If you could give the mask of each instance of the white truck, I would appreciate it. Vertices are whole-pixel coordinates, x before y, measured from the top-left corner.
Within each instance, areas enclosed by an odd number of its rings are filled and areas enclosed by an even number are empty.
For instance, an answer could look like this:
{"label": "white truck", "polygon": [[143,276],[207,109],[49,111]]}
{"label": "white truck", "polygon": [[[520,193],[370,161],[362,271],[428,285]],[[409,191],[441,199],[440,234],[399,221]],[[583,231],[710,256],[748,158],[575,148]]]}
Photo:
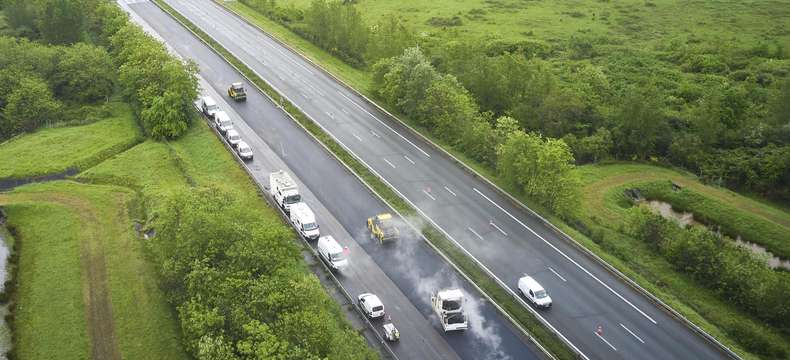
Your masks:
{"label": "white truck", "polygon": [[298,187],[289,174],[280,169],[279,171],[271,173],[269,177],[269,190],[272,197],[278,205],[283,209],[286,214],[290,214],[290,205],[301,201],[301,197],[298,191]]}
{"label": "white truck", "polygon": [[434,310],[438,316],[445,332],[460,330],[466,330],[469,326],[465,315],[463,306],[464,300],[464,295],[462,291],[458,289],[447,289],[438,291],[431,295],[431,303]]}

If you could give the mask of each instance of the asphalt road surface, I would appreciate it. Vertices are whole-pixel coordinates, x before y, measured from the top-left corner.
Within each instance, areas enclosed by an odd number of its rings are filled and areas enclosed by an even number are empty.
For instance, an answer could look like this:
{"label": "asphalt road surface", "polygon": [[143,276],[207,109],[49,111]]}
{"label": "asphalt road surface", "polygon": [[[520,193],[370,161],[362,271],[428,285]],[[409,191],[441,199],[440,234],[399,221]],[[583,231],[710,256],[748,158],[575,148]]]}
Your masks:
{"label": "asphalt road surface", "polygon": [[[680,358],[715,359],[725,357],[718,349],[563,240],[533,215],[512,205],[485,183],[463,170],[446,155],[433,149],[420,138],[412,135],[396,121],[338,83],[309,62],[209,0],[166,0],[169,4],[188,18],[270,83],[391,184],[431,220],[513,289],[521,274],[530,274],[546,287],[554,300],[553,309],[543,312],[544,317],[588,357],[598,359],[676,359]],[[322,186],[341,186],[349,180],[323,176]],[[342,210],[337,216],[357,213]]]}
{"label": "asphalt road surface", "polygon": [[[296,178],[305,200],[315,212],[323,234],[331,234],[344,246],[349,248],[350,267],[337,275],[347,291],[353,296],[363,292],[374,292],[381,297],[389,314],[401,331],[401,341],[390,346],[400,359],[537,359],[542,357],[520,331],[516,330],[504,317],[419,238],[407,232],[395,243],[382,246],[370,238],[365,227],[366,217],[389,210],[300,127],[290,119],[263,95],[247,83],[248,97],[246,102],[239,103],[220,101],[230,114],[242,136],[255,150],[255,159],[245,165],[257,181],[266,185],[269,172],[284,168]],[[145,22],[181,56],[195,60],[200,65],[204,91],[222,100],[225,86],[242,78],[234,69],[152,3],[143,1],[124,3]],[[456,287],[464,290],[468,297],[465,305],[470,327],[468,331],[444,333],[430,306],[430,292],[449,287]],[[374,321],[378,328],[382,321]]]}

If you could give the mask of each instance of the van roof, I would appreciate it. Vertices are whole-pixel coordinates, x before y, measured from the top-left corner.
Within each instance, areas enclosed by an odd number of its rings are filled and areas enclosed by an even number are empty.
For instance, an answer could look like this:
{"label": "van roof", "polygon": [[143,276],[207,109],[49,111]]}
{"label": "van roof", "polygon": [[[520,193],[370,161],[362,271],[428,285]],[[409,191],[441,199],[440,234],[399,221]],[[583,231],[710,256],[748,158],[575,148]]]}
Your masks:
{"label": "van roof", "polygon": [[307,204],[303,202],[301,202],[294,204],[290,205],[290,212],[295,216],[299,218],[302,223],[308,223],[315,222],[315,218],[314,214]]}
{"label": "van roof", "polygon": [[221,121],[230,121],[230,118],[226,112],[219,110],[221,111],[218,111],[214,114],[215,118],[216,118]]}
{"label": "van roof", "polygon": [[440,299],[445,300],[451,300],[449,301],[463,299],[464,296],[460,289],[450,289],[449,290],[445,290],[439,291],[437,295]]}
{"label": "van roof", "polygon": [[331,253],[338,253],[344,251],[341,245],[330,235],[326,235],[328,236],[323,236],[319,238],[318,245],[323,247],[327,249]]}
{"label": "van roof", "polygon": [[216,105],[216,103],[214,99],[212,97],[208,96],[204,96],[202,99],[205,104],[209,106]]}
{"label": "van roof", "polygon": [[523,276],[519,281],[519,282],[523,282],[528,288],[534,291],[543,290],[545,290],[538,282],[531,277],[529,276]]}

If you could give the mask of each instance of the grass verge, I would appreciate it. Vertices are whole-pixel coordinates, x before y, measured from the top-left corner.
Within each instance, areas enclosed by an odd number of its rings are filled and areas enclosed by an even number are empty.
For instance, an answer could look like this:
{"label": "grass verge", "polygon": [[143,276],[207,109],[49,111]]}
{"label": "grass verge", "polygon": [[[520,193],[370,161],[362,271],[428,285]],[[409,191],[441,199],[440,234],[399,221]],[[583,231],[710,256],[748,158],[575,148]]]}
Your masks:
{"label": "grass verge", "polygon": [[43,203],[23,203],[6,207],[10,226],[16,233],[17,249],[21,249],[14,302],[18,305],[14,308],[13,335],[15,340],[13,355],[20,359],[85,359],[89,357],[89,344],[82,293],[79,250],[79,218],[66,207]]}
{"label": "grass verge", "polygon": [[[187,359],[179,344],[180,338],[175,317],[158,287],[156,274],[143,256],[142,246],[132,229],[128,209],[134,193],[122,187],[83,184],[66,181],[60,181],[21,187],[0,196],[0,204],[5,204],[10,225],[17,230],[20,255],[15,328],[19,355],[22,359],[87,358],[97,353],[89,354],[92,331],[109,325],[112,335],[108,341],[114,342],[122,358],[150,358]],[[95,294],[105,293],[108,298],[110,311],[105,312]],[[88,309],[97,313],[97,317],[85,316]],[[92,275],[92,269],[105,270],[98,276]]]}
{"label": "grass verge", "polygon": [[62,172],[68,169],[85,169],[97,164],[113,155],[129,148],[141,141],[142,135],[129,108],[125,103],[114,102],[109,104],[111,115],[107,118],[88,125],[43,129],[34,133],[15,138],[0,145],[0,159],[6,159],[0,163],[0,179],[16,179]]}
{"label": "grass verge", "polygon": [[[501,287],[471,259],[466,256],[447,239],[436,230],[431,228],[425,228],[422,233],[432,244],[452,260],[461,270],[490,296],[497,301],[500,306],[555,356],[561,359],[574,359],[574,354],[563,342],[547,329],[542,326],[536,318]],[[418,213],[355,158],[290,102],[284,99],[280,105],[314,136],[321,142],[342,162],[359,176],[393,208],[404,215],[414,215]],[[190,30],[233,65],[255,84],[273,98],[280,98],[279,94],[245,65],[218,43],[183,16],[161,0],[153,1]]]}

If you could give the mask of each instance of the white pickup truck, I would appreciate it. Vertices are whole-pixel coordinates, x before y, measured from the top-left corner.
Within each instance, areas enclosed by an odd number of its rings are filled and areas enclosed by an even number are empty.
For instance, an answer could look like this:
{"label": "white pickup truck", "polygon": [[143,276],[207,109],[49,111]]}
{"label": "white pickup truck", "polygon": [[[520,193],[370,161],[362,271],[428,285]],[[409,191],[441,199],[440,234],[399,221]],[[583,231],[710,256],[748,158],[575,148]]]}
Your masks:
{"label": "white pickup truck", "polygon": [[463,306],[464,302],[464,296],[462,291],[458,289],[440,290],[431,295],[431,303],[434,310],[438,316],[445,332],[460,330],[466,330],[469,326],[465,315]]}

